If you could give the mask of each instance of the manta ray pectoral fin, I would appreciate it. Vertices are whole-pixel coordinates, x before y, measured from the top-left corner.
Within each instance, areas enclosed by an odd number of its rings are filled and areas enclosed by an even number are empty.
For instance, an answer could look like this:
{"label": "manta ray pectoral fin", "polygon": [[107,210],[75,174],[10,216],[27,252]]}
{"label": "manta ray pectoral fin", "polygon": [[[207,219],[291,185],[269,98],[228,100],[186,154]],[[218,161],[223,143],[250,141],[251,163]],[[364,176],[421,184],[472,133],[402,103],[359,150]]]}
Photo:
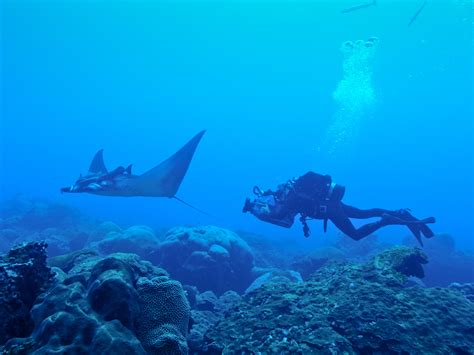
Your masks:
{"label": "manta ray pectoral fin", "polygon": [[128,182],[134,185],[133,189],[137,196],[167,197],[171,198],[175,196],[185,176],[194,155],[196,149],[206,131],[202,131],[195,136],[184,146],[180,150],[157,166],[140,176]]}
{"label": "manta ray pectoral fin", "polygon": [[89,170],[89,174],[93,174],[106,173],[108,172],[105,166],[103,159],[103,149],[100,149],[95,155],[90,165]]}
{"label": "manta ray pectoral fin", "polygon": [[125,170],[124,172],[129,175],[133,174],[132,173],[132,164],[130,164]]}

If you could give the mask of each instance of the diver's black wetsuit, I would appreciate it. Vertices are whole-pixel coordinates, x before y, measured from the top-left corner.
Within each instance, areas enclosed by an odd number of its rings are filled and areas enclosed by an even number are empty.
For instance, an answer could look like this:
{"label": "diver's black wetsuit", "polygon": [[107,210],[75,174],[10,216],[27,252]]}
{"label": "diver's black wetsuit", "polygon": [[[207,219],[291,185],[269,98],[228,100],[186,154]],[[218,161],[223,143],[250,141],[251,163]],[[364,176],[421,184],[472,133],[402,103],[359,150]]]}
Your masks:
{"label": "diver's black wetsuit", "polygon": [[[408,210],[399,210],[395,211],[377,208],[363,210],[344,204],[342,200],[345,188],[332,182],[332,178],[328,175],[322,175],[311,172],[279,186],[276,192],[269,190],[262,192],[257,186],[254,190],[258,197],[252,203],[248,198],[244,207],[244,212],[249,211],[261,220],[289,228],[293,224],[294,218],[297,214],[301,215],[301,220],[304,226],[305,236],[309,235],[309,229],[306,224],[306,218],[329,220],[345,234],[355,240],[359,240],[388,225],[406,225],[421,243],[421,232],[427,237],[433,237],[433,233],[425,224],[434,222],[434,217],[421,221],[411,215]],[[366,224],[358,228],[353,225],[350,218],[362,219],[380,217],[378,221]]]}
{"label": "diver's black wetsuit", "polygon": [[389,223],[388,219],[384,219],[371,223],[366,224],[356,229],[349,218],[364,219],[376,217],[381,217],[395,213],[397,212],[378,208],[363,210],[344,204],[341,200],[339,203],[332,206],[328,210],[328,219],[339,229],[345,234],[349,236],[355,240],[359,240],[371,234],[380,228],[392,224],[399,224],[397,223]]}

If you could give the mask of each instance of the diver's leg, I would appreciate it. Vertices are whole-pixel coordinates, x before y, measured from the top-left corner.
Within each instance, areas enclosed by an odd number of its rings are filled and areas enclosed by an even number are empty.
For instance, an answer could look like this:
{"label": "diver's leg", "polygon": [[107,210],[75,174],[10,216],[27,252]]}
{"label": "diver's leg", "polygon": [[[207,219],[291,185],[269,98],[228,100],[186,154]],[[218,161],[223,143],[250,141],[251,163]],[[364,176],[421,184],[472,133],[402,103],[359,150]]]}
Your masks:
{"label": "diver's leg", "polygon": [[364,210],[348,205],[345,204],[341,202],[341,206],[345,214],[350,218],[363,219],[375,217],[382,217],[384,213],[385,214],[390,214],[394,212],[389,210],[379,208],[365,209]]}
{"label": "diver's leg", "polygon": [[[357,208],[349,205],[347,205],[341,202],[340,205],[346,215],[350,218],[363,219],[367,218],[380,217],[387,215],[396,217],[407,222],[407,227],[422,245],[420,233],[423,233],[425,237],[430,238],[434,236],[434,234],[430,228],[425,224],[411,224],[408,222],[415,222],[420,220],[411,215],[408,209],[395,210],[388,210],[379,208],[375,208],[363,210]],[[391,224],[404,224],[402,223],[388,223]]]}
{"label": "diver's leg", "polygon": [[[366,237],[382,227],[392,224],[396,224],[397,223],[392,223],[386,219],[382,219],[378,221],[371,223],[366,224],[357,229],[354,226],[345,212],[345,205],[340,204],[338,207],[334,206],[331,211],[329,218],[334,225],[345,234],[355,240],[360,240]],[[367,218],[375,217],[378,215],[371,215]]]}

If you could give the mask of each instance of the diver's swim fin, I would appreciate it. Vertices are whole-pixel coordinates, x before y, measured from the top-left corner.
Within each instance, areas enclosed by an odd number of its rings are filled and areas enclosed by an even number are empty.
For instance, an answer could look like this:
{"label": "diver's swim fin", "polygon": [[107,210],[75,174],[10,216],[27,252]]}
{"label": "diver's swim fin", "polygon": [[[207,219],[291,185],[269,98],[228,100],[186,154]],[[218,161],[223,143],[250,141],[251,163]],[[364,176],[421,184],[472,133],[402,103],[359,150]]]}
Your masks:
{"label": "diver's swim fin", "polygon": [[425,246],[423,244],[421,233],[421,231],[419,227],[420,226],[411,225],[407,225],[407,227],[415,237],[419,243],[421,247]]}
{"label": "diver's swim fin", "polygon": [[[404,209],[397,211],[396,216],[397,214],[399,218],[400,217],[405,220],[412,221],[418,221],[418,219],[411,214],[409,209]],[[435,235],[433,231],[425,224],[423,225],[416,226],[412,226],[413,230],[415,228],[421,232],[426,238],[431,238]],[[410,230],[412,229],[409,226]]]}
{"label": "diver's swim fin", "polygon": [[435,233],[426,225],[422,225],[419,227],[421,231],[426,238],[431,238],[435,236]]}

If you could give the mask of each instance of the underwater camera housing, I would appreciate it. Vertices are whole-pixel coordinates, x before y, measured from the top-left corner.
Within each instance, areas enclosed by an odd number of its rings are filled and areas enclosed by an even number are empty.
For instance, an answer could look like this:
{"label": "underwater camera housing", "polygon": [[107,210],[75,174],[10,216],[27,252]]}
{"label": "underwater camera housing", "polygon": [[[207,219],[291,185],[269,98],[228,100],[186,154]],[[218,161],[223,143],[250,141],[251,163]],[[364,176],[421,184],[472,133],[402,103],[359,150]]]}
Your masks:
{"label": "underwater camera housing", "polygon": [[243,213],[249,212],[262,221],[283,227],[290,228],[293,224],[294,220],[294,216],[288,214],[283,204],[277,202],[277,201],[273,195],[263,195],[259,194],[252,202],[248,197],[246,200],[243,209]]}

